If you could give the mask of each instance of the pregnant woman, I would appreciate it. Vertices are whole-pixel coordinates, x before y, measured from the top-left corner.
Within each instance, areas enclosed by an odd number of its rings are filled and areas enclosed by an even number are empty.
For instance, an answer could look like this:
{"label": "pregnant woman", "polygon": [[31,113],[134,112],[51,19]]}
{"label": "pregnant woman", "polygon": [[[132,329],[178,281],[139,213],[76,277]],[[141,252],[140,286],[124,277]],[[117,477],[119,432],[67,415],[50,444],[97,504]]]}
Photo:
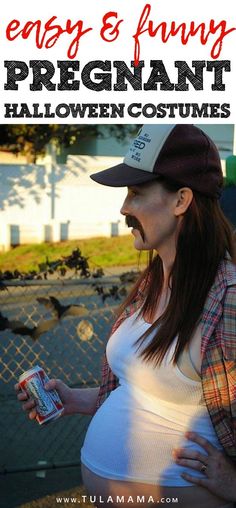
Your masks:
{"label": "pregnant woman", "polygon": [[[158,506],[162,503],[174,503],[183,508],[231,508],[236,500],[236,396],[235,392],[236,370],[236,276],[235,255],[232,231],[219,206],[218,200],[221,191],[223,180],[218,152],[211,139],[199,129],[190,125],[145,125],[132,143],[123,163],[91,177],[102,185],[127,187],[128,192],[120,212],[126,217],[127,225],[132,227],[135,249],[149,251],[149,264],[121,308],[107,345],[103,368],[103,380],[100,388],[71,390],[60,381],[52,380],[48,385],[48,389],[56,387],[64,401],[66,415],[78,412],[94,415],[89,426],[81,453],[83,481],[89,494],[95,496],[97,506]],[[34,401],[26,401],[23,408],[29,410],[30,418],[35,418]],[[21,393],[18,398],[23,401],[26,395]]]}

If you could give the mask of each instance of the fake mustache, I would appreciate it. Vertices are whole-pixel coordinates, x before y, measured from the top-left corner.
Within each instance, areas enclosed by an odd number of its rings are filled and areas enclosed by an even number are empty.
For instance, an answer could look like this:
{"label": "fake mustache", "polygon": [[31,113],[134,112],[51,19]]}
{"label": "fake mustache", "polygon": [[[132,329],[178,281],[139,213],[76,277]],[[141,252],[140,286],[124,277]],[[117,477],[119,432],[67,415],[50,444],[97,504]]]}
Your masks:
{"label": "fake mustache", "polygon": [[126,215],[125,220],[125,222],[128,227],[131,227],[138,230],[140,232],[143,242],[145,239],[145,237],[144,232],[142,226],[138,220],[134,216],[130,215]]}

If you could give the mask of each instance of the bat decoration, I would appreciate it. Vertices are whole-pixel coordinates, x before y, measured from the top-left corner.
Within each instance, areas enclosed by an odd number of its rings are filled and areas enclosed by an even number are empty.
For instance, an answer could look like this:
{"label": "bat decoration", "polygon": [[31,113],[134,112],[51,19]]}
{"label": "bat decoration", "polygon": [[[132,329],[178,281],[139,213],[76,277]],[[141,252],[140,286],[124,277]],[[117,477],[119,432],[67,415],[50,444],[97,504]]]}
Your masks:
{"label": "bat decoration", "polygon": [[136,282],[141,273],[141,272],[131,270],[133,271],[125,272],[119,276],[121,282],[124,283],[132,283]]}
{"label": "bat decoration", "polygon": [[0,331],[10,330],[13,334],[19,334],[25,336],[30,336],[33,340],[37,340],[40,335],[48,331],[54,327],[58,323],[58,319],[54,319],[42,321],[36,326],[31,328],[31,327],[26,326],[23,322],[15,320],[10,320],[6,317],[0,312]]}
{"label": "bat decoration", "polygon": [[8,292],[8,289],[5,284],[1,281],[0,282],[0,291],[1,291],[7,290]]}
{"label": "bat decoration", "polygon": [[46,257],[46,260],[38,265],[38,270],[32,270],[26,273],[16,269],[12,271],[8,270],[2,271],[0,269],[0,290],[8,289],[5,286],[4,281],[19,280],[40,280],[44,279],[47,280],[48,276],[55,273],[59,273],[64,278],[68,270],[73,270],[83,278],[88,278],[91,276],[96,278],[103,276],[103,270],[99,268],[95,273],[91,273],[88,262],[88,258],[82,255],[80,248],[75,248],[70,255],[56,260],[50,261],[48,257]]}
{"label": "bat decoration", "polygon": [[80,317],[88,315],[88,311],[84,306],[80,305],[62,305],[59,300],[52,296],[48,298],[37,298],[38,303],[43,304],[47,308],[53,313],[55,317],[51,319],[47,320],[43,320],[39,322],[37,326],[32,327],[26,326],[23,322],[19,321],[10,320],[0,312],[0,331],[11,330],[12,333],[17,334],[24,336],[30,336],[33,340],[37,340],[41,335],[53,329],[63,318],[70,317]]}
{"label": "bat decoration", "polygon": [[53,328],[57,325],[58,321],[57,319],[53,319],[49,320],[46,320],[41,322],[36,326],[31,328],[26,326],[22,323],[21,322],[21,326],[19,326],[13,329],[11,329],[14,334],[18,334],[24,336],[30,336],[33,340],[37,340],[42,334],[47,332]]}
{"label": "bat decoration", "polygon": [[10,329],[12,330],[16,328],[17,327],[22,325],[22,322],[14,320],[11,321],[0,312],[0,331],[5,331],[6,329]]}
{"label": "bat decoration", "polygon": [[84,306],[80,305],[65,305],[65,306],[60,303],[59,300],[52,296],[48,298],[41,297],[37,298],[38,303],[42,304],[54,314],[56,315],[59,320],[66,317],[80,317],[85,315],[88,314],[88,311]]}
{"label": "bat decoration", "polygon": [[110,291],[105,291],[103,286],[101,286],[93,284],[93,286],[98,295],[101,296],[101,297],[103,304],[108,297],[112,297],[115,300],[120,300],[120,297],[122,297],[126,295],[127,293],[126,289],[123,287],[119,288],[119,287],[114,285],[108,290]]}

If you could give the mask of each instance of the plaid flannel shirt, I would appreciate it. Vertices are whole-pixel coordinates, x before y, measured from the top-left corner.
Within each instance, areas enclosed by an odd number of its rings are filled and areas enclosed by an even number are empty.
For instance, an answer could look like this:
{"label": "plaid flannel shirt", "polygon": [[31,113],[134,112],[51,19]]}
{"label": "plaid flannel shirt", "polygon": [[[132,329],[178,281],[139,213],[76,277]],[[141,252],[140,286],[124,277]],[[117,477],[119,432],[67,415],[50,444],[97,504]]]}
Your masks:
{"label": "plaid flannel shirt", "polygon": [[[227,455],[236,462],[236,266],[229,261],[222,261],[220,265],[213,285],[208,294],[201,317],[202,333],[202,341],[201,345],[202,359],[201,375],[204,398],[214,427],[219,440]],[[97,402],[97,409],[108,396],[118,385],[119,381],[110,368],[105,355],[104,356],[102,371],[102,381]],[[126,318],[130,316],[142,305],[143,297],[142,288],[140,288],[134,301],[122,314],[115,323],[112,329],[111,334],[115,331]]]}

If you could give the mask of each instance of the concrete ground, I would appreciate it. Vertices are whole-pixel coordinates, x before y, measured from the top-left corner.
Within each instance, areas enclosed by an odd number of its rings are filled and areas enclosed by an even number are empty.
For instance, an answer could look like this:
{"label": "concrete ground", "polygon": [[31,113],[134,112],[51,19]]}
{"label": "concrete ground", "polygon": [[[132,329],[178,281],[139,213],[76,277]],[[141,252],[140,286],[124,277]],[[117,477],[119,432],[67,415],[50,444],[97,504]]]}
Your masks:
{"label": "concrete ground", "polygon": [[92,506],[85,497],[86,493],[82,485],[81,476],[79,467],[69,467],[64,469],[47,470],[44,478],[36,477],[37,472],[12,473],[0,476],[0,508],[59,508],[75,506],[75,501],[70,501],[70,498],[76,498],[76,503],[84,508]]}

